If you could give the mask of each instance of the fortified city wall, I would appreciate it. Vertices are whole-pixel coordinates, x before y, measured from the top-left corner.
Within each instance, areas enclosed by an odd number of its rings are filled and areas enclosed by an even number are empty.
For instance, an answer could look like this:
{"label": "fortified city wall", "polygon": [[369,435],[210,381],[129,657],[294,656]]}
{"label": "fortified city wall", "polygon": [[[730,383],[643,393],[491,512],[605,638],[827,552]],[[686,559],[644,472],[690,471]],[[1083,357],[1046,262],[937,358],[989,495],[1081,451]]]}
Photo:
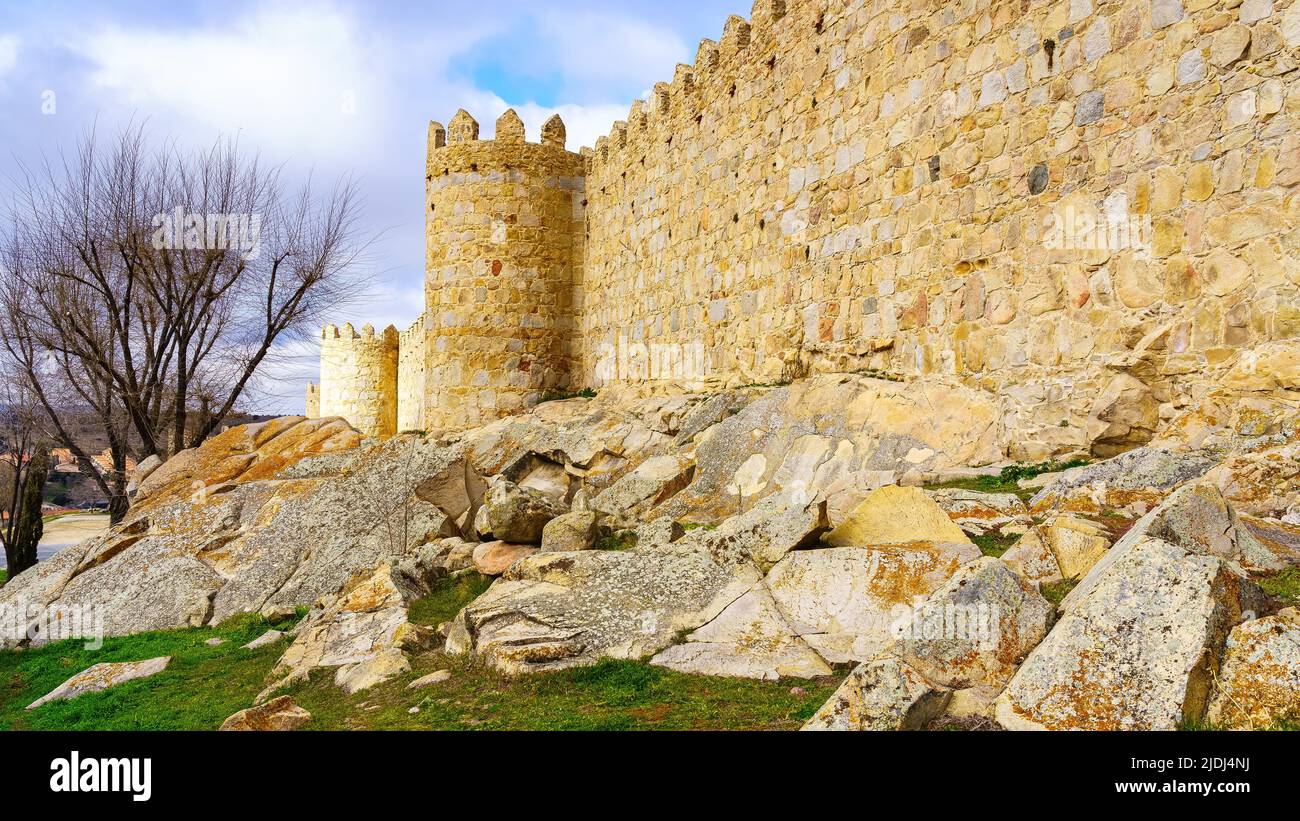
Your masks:
{"label": "fortified city wall", "polygon": [[427,159],[427,268],[421,428],[464,427],[528,406],[547,391],[643,382],[682,386],[778,382],[818,371],[867,371],[904,379],[931,377],[957,381],[1004,397],[1008,427],[1047,451],[1121,449],[1149,437],[1158,421],[1213,389],[1272,390],[1283,386],[1277,370],[1295,367],[1300,315],[1300,0],[1068,0],[931,0],[758,0],[751,21],[730,17],[718,42],[702,41],[694,66],[683,65],[582,156],[566,151],[558,117],[547,124],[541,145],[527,144],[513,111],[502,117],[495,141],[477,140],[478,124],[461,111],[446,132],[432,123]]}
{"label": "fortified city wall", "polygon": [[[1123,443],[1152,429],[1158,409],[1219,384],[1226,370],[1300,335],[1300,82],[1300,3],[1208,0],[841,2],[759,0],[752,20],[728,19],[720,43],[702,42],[694,66],[683,66],[598,143],[588,174],[587,300],[582,319],[584,384],[660,378],[681,379],[692,350],[703,350],[707,372],[764,384],[815,370],[873,368],[904,376],[945,374],[1008,397],[1028,417],[1017,422],[1027,435],[1065,446],[1088,435]],[[1139,418],[1086,431],[1096,406],[1127,392]]]}

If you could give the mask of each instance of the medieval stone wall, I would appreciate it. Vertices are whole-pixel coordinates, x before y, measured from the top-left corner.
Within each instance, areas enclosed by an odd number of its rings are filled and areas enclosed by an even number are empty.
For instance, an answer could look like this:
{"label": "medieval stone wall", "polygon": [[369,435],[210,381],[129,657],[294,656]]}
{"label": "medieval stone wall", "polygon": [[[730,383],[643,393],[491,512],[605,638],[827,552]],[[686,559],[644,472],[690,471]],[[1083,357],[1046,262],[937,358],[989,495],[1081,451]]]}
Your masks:
{"label": "medieval stone wall", "polygon": [[425,319],[423,315],[399,336],[397,394],[397,432],[425,430],[424,412],[426,385],[425,375],[426,359],[426,340]]}
{"label": "medieval stone wall", "polygon": [[[586,304],[581,323],[585,384],[664,378],[688,383],[702,374],[768,382],[812,369],[875,368],[902,375],[949,374],[1019,402],[1033,418],[1010,420],[1049,449],[1110,436],[1120,446],[1260,346],[1300,336],[1300,165],[1299,0],[976,1],[759,0],[752,21],[729,19],[719,44],[703,41],[694,66],[683,66],[598,142],[589,170]],[[1106,401],[1136,419],[1107,419]]]}
{"label": "medieval stone wall", "polygon": [[[1270,389],[1272,364],[1300,358],[1300,0],[923,0],[757,0],[751,21],[730,17],[718,42],[702,41],[693,66],[681,66],[590,151],[569,153],[558,117],[545,125],[541,144],[526,143],[520,118],[507,111],[492,141],[478,140],[478,124],[462,110],[446,129],[431,123],[426,161],[426,315],[402,340],[400,427],[461,428],[525,408],[548,391],[651,381],[684,387],[781,381],[818,371],[867,371],[897,378],[940,377],[998,394],[1020,458],[1130,447],[1211,388]],[[322,383],[321,413],[332,404]]]}
{"label": "medieval stone wall", "polygon": [[525,143],[523,124],[511,110],[497,122],[495,140],[478,140],[478,124],[463,110],[451,122],[445,136],[441,125],[431,124],[426,170],[427,203],[426,354],[424,420],[429,429],[466,427],[529,407],[547,391],[568,389],[575,371],[575,295],[582,287],[584,208],[584,157],[564,150],[564,127],[557,117],[545,126],[542,144]]}
{"label": "medieval stone wall", "polygon": [[359,431],[369,436],[389,436],[396,433],[399,333],[391,326],[378,336],[372,326],[366,324],[358,334],[350,323],[341,328],[326,326],[323,331],[321,345],[321,372],[318,393],[318,416],[323,417],[343,417]]}

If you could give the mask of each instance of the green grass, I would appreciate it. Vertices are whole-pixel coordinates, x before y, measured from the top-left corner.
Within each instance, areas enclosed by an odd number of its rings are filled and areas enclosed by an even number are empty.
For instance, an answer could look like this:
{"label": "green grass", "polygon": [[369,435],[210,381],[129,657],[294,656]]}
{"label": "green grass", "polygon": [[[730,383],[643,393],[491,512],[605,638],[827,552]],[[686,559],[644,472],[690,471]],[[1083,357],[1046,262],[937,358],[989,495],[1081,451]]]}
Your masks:
{"label": "green grass", "polygon": [[413,623],[422,625],[435,626],[453,619],[459,611],[487,589],[492,584],[493,578],[475,572],[471,572],[454,577],[447,577],[436,581],[429,596],[411,603],[408,609],[408,620]]}
{"label": "green grass", "polygon": [[1000,557],[1020,540],[1022,534],[1004,534],[996,530],[992,530],[984,534],[969,537],[980,549],[985,556]]}
{"label": "green grass", "polygon": [[1063,600],[1074,588],[1079,582],[1079,578],[1070,578],[1052,582],[1045,582],[1040,585],[1040,591],[1045,598],[1053,604],[1059,606]]}
{"label": "green grass", "polygon": [[7,569],[0,569],[0,587],[3,587],[7,579]]}
{"label": "green grass", "polygon": [[638,542],[637,534],[630,530],[624,530],[599,538],[593,548],[599,550],[614,551],[629,550],[635,548]]}
{"label": "green grass", "polygon": [[979,476],[957,479],[925,486],[929,489],[960,489],[991,493],[1012,493],[1025,497],[1032,496],[1034,491],[1020,488],[1019,482],[1046,473],[1053,473],[1089,464],[1088,460],[1076,459],[1063,462],[1049,461],[1033,464],[1010,465],[1003,468],[998,475]]}
{"label": "green grass", "polygon": [[[1177,723],[1176,727],[1177,731],[1192,732],[1222,732],[1240,728],[1224,725],[1218,725],[1203,719],[1192,719],[1184,718]],[[1268,725],[1249,728],[1255,731],[1300,732],[1300,721],[1280,720]]]}
{"label": "green grass", "polygon": [[1292,567],[1261,579],[1257,582],[1262,589],[1285,606],[1300,604],[1300,567]]}
{"label": "green grass", "polygon": [[[494,729],[498,730],[797,729],[827,699],[847,670],[820,680],[755,681],[683,674],[651,666],[643,661],[604,661],[592,667],[508,678],[472,657],[427,653],[414,657],[411,672],[350,697],[333,684],[333,669],[316,670],[308,680],[281,690],[314,715],[308,729]],[[228,716],[249,706],[268,682],[270,672],[286,645],[284,640],[252,652],[240,647],[272,626],[257,616],[239,616],[216,628],[160,632],[107,640],[100,652],[86,650],[81,642],[62,642],[34,650],[0,652],[0,730],[209,730],[217,728]],[[173,663],[161,674],[63,702],[53,702],[28,713],[25,706],[77,673],[99,662],[140,660],[171,654]],[[455,595],[475,584],[471,577],[425,600],[426,613],[439,620]],[[450,669],[452,680],[417,691],[407,690],[408,682],[439,669]],[[209,648],[203,642],[215,636],[227,639],[224,645]],[[791,692],[797,684],[805,693]]]}
{"label": "green grass", "polygon": [[736,390],[763,389],[771,389],[785,387],[791,385],[794,380],[781,380],[767,383],[747,383],[739,386]]}
{"label": "green grass", "polygon": [[593,399],[597,396],[597,392],[593,389],[588,388],[574,392],[564,392],[554,391],[544,393],[539,400],[539,404],[556,401],[560,401],[578,398]]}
{"label": "green grass", "polygon": [[863,375],[872,378],[894,382],[901,383],[905,381],[903,377],[889,372],[874,368],[864,368],[851,372],[857,375]]}
{"label": "green grass", "polygon": [[[284,691],[314,716],[306,730],[356,729],[605,730],[726,730],[798,729],[837,687],[841,675],[813,681],[788,679],[775,682],[688,675],[654,667],[642,661],[605,660],[593,667],[508,677],[469,657],[432,653],[414,658],[412,672],[351,697],[333,685],[330,671],[316,671],[309,680]],[[405,688],[412,679],[442,668],[453,673],[449,681],[413,692]],[[802,696],[791,692],[796,685],[807,691]]]}
{"label": "green grass", "polygon": [[[146,633],[128,637],[105,639],[102,649],[90,651],[81,640],[62,641],[31,650],[0,652],[0,729],[99,730],[212,730],[231,714],[250,705],[286,646],[287,638],[257,650],[245,650],[241,647],[273,627],[288,628],[293,621],[272,624],[256,615],[237,616],[214,628]],[[76,674],[100,662],[137,661],[169,655],[173,661],[162,673],[68,701],[51,702],[29,713],[24,707]],[[214,648],[203,643],[215,636],[226,642]]]}

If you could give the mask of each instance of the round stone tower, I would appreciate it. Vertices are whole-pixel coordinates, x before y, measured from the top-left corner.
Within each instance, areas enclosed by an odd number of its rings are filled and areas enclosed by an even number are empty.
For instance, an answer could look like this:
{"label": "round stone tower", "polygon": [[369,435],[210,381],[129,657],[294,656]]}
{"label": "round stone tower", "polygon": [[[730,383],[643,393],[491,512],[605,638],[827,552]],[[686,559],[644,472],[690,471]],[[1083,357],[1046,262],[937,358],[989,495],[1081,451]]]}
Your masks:
{"label": "round stone tower", "polygon": [[366,436],[386,437],[395,434],[397,425],[397,381],[399,333],[391,325],[380,335],[367,323],[358,334],[350,323],[340,329],[331,325],[325,327],[322,334],[320,380],[317,396],[319,417],[341,417]]}
{"label": "round stone tower", "polygon": [[544,125],[541,144],[525,142],[523,123],[512,109],[497,120],[495,140],[478,140],[478,123],[462,109],[446,128],[430,123],[426,173],[426,351],[424,423],[428,430],[466,428],[528,408],[547,392],[567,390],[576,374],[574,328],[581,288],[585,211],[585,157],[565,150],[565,126],[557,116]]}

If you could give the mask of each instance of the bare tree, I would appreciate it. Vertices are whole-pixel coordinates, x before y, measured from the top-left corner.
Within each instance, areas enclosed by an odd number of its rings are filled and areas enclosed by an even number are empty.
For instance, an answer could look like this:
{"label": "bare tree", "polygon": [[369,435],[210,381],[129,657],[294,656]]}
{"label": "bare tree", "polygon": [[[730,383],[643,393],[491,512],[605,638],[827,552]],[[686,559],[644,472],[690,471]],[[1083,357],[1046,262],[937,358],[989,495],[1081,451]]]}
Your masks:
{"label": "bare tree", "polygon": [[43,524],[41,505],[43,488],[48,476],[49,461],[48,444],[44,438],[39,424],[39,411],[20,382],[6,380],[0,390],[0,508],[0,541],[3,545],[8,575],[11,579],[36,563],[36,550],[42,534]]}
{"label": "bare tree", "polygon": [[0,241],[0,338],[9,357],[25,375],[56,431],[56,439],[82,457],[67,423],[60,424],[69,402],[96,415],[110,443],[115,472],[124,468],[129,449],[139,458],[168,456],[201,443],[222,424],[256,380],[259,368],[286,343],[306,336],[359,289],[357,270],[368,242],[358,242],[355,221],[359,204],[354,186],[344,181],[319,201],[309,183],[293,193],[283,187],[279,168],[268,168],[233,142],[220,142],[203,153],[185,153],[172,142],[154,149],[141,127],[131,127],[103,147],[92,130],[71,157],[22,169],[14,180],[9,232]]}

